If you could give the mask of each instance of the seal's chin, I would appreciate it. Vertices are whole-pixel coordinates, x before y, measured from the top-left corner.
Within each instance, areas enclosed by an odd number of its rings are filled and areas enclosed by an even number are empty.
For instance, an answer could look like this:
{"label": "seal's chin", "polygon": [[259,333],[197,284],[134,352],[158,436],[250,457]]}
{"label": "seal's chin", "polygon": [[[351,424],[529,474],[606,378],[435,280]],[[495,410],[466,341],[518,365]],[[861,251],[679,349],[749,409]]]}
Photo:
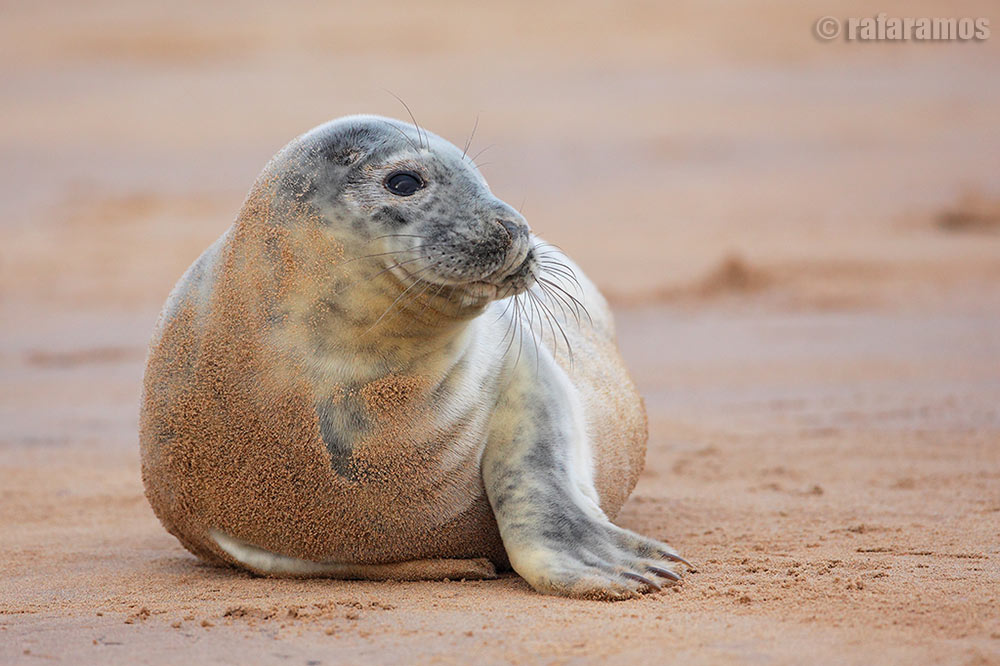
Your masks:
{"label": "seal's chin", "polygon": [[473,281],[460,285],[467,295],[472,298],[484,298],[490,300],[498,300],[518,295],[528,290],[535,282],[533,276],[529,279],[519,276],[509,276],[497,282],[489,281]]}

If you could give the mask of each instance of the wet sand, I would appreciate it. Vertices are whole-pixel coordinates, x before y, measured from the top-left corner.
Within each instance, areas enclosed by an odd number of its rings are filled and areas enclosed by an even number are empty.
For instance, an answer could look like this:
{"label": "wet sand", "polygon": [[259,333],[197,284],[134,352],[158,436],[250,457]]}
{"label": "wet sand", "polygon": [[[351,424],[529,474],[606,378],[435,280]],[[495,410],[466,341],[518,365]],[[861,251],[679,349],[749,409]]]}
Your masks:
{"label": "wet sand", "polygon": [[[583,5],[571,15],[553,8],[466,9],[459,18],[436,2],[408,8],[314,10],[312,5],[211,10],[182,4],[163,11],[112,4],[5,7],[1,53],[0,335],[0,663],[137,663],[532,663],[1000,663],[1000,126],[1000,38],[977,44],[823,44],[811,37],[817,15],[870,15],[862,3],[837,2],[822,7],[761,8],[738,2],[711,16],[699,5]],[[357,112],[405,114],[382,87],[404,97],[423,125],[462,145],[480,111],[475,150],[495,193],[521,209],[536,230],[572,254],[615,303],[621,347],[649,408],[651,435],[646,470],[618,522],[669,542],[699,567],[681,585],[635,601],[611,604],[541,597],[513,574],[495,581],[414,583],[267,580],[200,564],[161,528],[144,499],[138,470],[137,413],[145,346],[159,307],[182,270],[232,221],[256,172],[287,139],[330,117]],[[984,3],[888,3],[878,9],[900,15],[998,16]]]}

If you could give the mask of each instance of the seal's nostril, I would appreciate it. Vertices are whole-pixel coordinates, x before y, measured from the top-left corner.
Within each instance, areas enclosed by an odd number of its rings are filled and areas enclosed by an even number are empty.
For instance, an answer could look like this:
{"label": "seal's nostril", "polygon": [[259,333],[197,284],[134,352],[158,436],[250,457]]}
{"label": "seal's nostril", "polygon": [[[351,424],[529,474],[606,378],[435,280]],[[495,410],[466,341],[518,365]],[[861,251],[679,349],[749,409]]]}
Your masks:
{"label": "seal's nostril", "polygon": [[497,220],[498,224],[506,231],[511,243],[520,235],[520,228],[514,223],[508,220]]}

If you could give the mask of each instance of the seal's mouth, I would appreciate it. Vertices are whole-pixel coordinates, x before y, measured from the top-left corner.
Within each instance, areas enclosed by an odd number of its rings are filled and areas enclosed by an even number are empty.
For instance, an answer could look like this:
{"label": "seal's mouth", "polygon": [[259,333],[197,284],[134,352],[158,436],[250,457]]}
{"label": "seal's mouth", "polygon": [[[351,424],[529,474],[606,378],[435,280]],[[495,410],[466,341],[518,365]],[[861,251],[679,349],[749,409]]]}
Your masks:
{"label": "seal's mouth", "polygon": [[[528,290],[536,281],[537,272],[536,261],[533,250],[530,248],[519,257],[520,261],[512,266],[507,261],[497,270],[487,276],[464,280],[435,274],[432,267],[427,267],[412,269],[402,266],[393,267],[393,271],[414,291],[421,289],[459,301],[464,305],[501,299],[518,295]],[[438,292],[432,291],[437,286]]]}

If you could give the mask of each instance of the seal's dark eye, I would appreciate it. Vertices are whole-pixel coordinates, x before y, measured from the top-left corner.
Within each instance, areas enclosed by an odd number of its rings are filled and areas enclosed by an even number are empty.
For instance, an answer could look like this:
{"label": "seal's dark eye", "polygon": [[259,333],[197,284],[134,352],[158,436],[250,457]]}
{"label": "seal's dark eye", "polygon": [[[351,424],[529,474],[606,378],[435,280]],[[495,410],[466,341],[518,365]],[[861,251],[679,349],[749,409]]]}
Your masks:
{"label": "seal's dark eye", "polygon": [[411,171],[398,171],[389,175],[384,182],[384,186],[392,193],[399,196],[409,196],[425,186],[424,182],[418,174]]}

